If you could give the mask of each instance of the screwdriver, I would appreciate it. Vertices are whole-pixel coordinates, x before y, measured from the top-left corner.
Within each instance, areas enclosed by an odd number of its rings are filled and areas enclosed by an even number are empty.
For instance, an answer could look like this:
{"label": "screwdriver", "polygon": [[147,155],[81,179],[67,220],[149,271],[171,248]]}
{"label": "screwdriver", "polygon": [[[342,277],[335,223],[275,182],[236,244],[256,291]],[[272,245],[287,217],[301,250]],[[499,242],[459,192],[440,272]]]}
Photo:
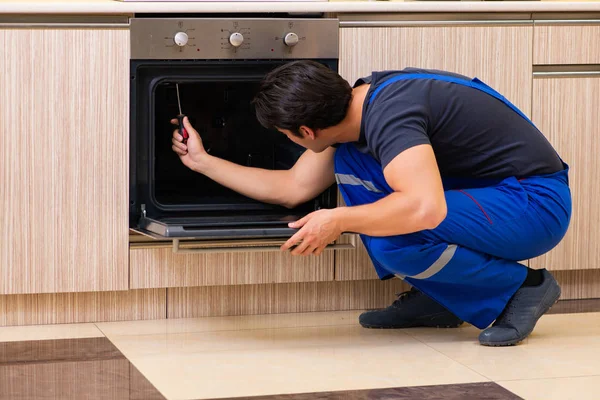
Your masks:
{"label": "screwdriver", "polygon": [[189,137],[189,135],[184,126],[183,120],[185,116],[182,112],[180,98],[179,88],[178,83],[176,85],[177,95],[179,110],[179,114],[177,117],[179,126],[179,130],[181,134],[183,137],[183,143],[187,145],[187,140]]}

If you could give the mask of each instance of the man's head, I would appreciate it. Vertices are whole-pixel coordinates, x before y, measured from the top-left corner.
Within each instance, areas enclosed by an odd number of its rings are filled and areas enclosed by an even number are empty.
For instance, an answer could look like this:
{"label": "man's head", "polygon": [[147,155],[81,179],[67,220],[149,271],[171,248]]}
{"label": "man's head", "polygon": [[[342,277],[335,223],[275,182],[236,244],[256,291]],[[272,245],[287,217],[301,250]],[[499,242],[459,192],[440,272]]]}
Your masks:
{"label": "man's head", "polygon": [[269,129],[277,129],[284,133],[295,142],[314,151],[319,152],[324,150],[333,143],[332,139],[321,131],[339,124],[346,116],[352,95],[352,88],[340,75],[323,65],[313,61],[296,61],[285,64],[270,72],[264,79],[258,93],[252,102],[255,106],[257,119],[265,127]]}

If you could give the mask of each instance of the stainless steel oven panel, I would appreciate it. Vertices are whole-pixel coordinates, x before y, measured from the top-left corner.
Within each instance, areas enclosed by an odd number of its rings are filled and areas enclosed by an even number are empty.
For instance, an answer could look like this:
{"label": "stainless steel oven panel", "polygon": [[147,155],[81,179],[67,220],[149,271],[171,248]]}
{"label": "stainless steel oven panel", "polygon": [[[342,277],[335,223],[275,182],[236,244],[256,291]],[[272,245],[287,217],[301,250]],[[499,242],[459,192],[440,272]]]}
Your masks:
{"label": "stainless steel oven panel", "polygon": [[335,19],[297,19],[205,18],[132,18],[131,23],[131,59],[229,59],[337,59],[339,52],[339,21]]}

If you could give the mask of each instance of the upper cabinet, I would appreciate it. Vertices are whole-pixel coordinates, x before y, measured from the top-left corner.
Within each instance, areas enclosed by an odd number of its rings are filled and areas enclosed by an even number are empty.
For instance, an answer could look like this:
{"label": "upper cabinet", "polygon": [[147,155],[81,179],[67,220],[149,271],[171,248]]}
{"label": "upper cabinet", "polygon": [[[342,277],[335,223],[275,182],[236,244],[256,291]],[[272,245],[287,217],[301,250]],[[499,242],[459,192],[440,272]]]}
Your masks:
{"label": "upper cabinet", "polygon": [[[528,21],[512,23],[508,21],[459,24],[452,24],[442,21],[407,21],[402,27],[403,21],[343,21],[340,36],[340,74],[352,84],[361,77],[370,75],[372,71],[413,67],[447,70],[471,77],[477,77],[501,93],[529,116],[531,110],[533,22]],[[336,280],[343,280],[377,278],[363,244],[357,244],[358,250],[338,250],[336,258]],[[394,26],[380,26],[387,23]]]}
{"label": "upper cabinet", "polygon": [[60,25],[43,27],[0,27],[0,202],[0,294],[67,292],[123,290],[128,288],[128,218],[129,32],[126,24],[104,27],[100,24],[93,27]]}
{"label": "upper cabinet", "polygon": [[534,34],[534,52],[533,60],[535,65],[562,64],[600,64],[600,20],[572,21],[562,21],[535,21]]}
{"label": "upper cabinet", "polygon": [[370,75],[372,71],[413,67],[448,70],[471,77],[477,77],[501,93],[529,116],[531,104],[532,46],[533,22],[515,25],[495,24],[444,26],[442,21],[434,21],[439,25],[387,27],[351,27],[361,22],[352,20],[350,26],[340,30],[340,74],[352,84],[361,77]]}

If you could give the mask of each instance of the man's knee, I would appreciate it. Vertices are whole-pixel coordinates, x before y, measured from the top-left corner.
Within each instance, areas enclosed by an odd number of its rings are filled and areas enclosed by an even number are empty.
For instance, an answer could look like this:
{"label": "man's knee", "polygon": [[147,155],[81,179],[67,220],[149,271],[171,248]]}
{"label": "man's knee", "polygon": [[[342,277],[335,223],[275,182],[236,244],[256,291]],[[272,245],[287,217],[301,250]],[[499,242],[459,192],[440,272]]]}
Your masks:
{"label": "man's knee", "polygon": [[398,235],[400,236],[382,237],[369,237],[366,244],[372,257],[382,266],[392,274],[404,276],[418,276],[428,270],[435,263],[448,247],[448,244],[438,243],[425,243],[416,235]]}

